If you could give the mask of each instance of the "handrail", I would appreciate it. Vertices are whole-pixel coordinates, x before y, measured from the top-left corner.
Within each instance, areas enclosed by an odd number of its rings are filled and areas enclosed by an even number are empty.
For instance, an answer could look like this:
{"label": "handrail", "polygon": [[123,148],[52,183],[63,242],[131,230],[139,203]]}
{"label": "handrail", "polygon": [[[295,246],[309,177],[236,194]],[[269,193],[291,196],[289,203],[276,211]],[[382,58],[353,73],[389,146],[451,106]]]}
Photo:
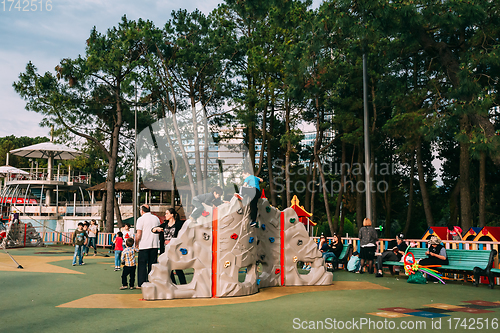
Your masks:
{"label": "handrail", "polygon": [[[21,168],[21,170],[27,173],[12,173],[10,172],[6,174],[7,181],[27,181],[31,180],[52,181],[71,182],[75,182],[87,184],[90,184],[91,176],[89,173],[85,173],[73,170],[69,171],[65,169],[55,168],[50,169],[46,168]],[[50,173],[51,177],[48,177]]]}

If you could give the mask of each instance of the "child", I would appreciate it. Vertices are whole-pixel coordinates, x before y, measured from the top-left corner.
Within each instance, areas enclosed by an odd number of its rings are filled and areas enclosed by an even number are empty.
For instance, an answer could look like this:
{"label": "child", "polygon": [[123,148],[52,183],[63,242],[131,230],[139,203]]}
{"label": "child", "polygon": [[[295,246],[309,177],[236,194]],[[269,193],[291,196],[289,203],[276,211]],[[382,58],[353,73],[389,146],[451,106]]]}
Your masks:
{"label": "child", "polygon": [[88,229],[89,225],[88,221],[85,221],[83,224],[83,229],[86,233],[86,241],[84,245],[83,246],[83,254],[81,255],[85,256],[87,255],[88,257],[89,246],[87,246],[88,242]]}
{"label": "child", "polygon": [[119,271],[121,269],[120,266],[121,256],[123,249],[123,235],[121,231],[117,232],[117,235],[113,241],[114,245],[115,253],[115,271]]}
{"label": "child", "polygon": [[134,247],[133,248],[134,242],[134,238],[128,238],[125,243],[127,247],[123,251],[121,255],[121,260],[124,265],[122,276],[122,287],[120,287],[120,291],[121,290],[127,289],[127,277],[130,276],[130,284],[129,282],[130,289],[135,289],[134,285],[135,283],[135,273],[136,269],[135,254],[138,250]]}
{"label": "child", "polygon": [[239,200],[243,201],[243,197],[248,198],[245,202],[245,206],[248,199],[250,200],[250,227],[258,227],[257,220],[258,209],[257,208],[258,201],[260,197],[260,189],[259,182],[264,182],[261,178],[251,175],[250,172],[245,170],[242,174],[244,178],[244,184],[240,190],[240,194],[236,193],[234,194]]}
{"label": "child", "polygon": [[350,272],[359,273],[360,269],[360,261],[359,254],[356,250],[352,255],[347,264],[347,270]]}
{"label": "child", "polygon": [[79,261],[79,265],[84,265],[83,260],[83,246],[87,244],[87,235],[85,231],[83,229],[83,224],[81,221],[79,224],[78,222],[77,230],[74,231],[72,239],[72,242],[75,247],[75,249],[73,261],[72,265],[75,266],[77,257],[78,257]]}
{"label": "child", "polygon": [[190,217],[192,222],[196,222],[197,218],[201,216],[204,210],[203,203],[207,205],[212,206],[212,205],[217,206],[222,203],[221,197],[223,193],[222,188],[218,186],[214,186],[209,193],[203,194],[196,196],[192,199],[192,203],[195,208]]}

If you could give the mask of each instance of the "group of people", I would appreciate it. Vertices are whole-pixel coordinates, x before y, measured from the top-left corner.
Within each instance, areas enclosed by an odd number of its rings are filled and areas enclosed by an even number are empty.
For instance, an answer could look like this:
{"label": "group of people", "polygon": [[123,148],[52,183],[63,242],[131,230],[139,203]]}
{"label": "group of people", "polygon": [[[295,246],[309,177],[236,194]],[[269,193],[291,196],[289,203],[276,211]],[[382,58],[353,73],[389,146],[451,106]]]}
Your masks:
{"label": "group of people", "polygon": [[[167,209],[163,224],[156,215],[151,214],[149,204],[141,205],[140,212],[141,216],[137,219],[135,227],[135,237],[127,223],[116,234],[113,240],[113,244],[115,264],[115,271],[120,271],[123,264],[121,289],[128,289],[141,288],[142,284],[148,281],[148,276],[153,264],[157,263],[158,255],[164,253],[165,247],[172,239],[176,238],[183,225],[178,213],[174,208]],[[250,174],[249,170],[243,172],[244,183],[239,192],[234,195],[250,208],[250,226],[258,227],[257,218],[258,213],[257,204],[260,195],[259,183],[263,180]],[[84,266],[83,255],[88,252],[88,246],[94,246],[94,256],[96,252],[98,226],[93,219],[91,226],[80,222],[73,235],[73,242],[75,250],[73,265],[75,265],[79,257],[79,264]],[[195,196],[192,200],[194,209],[189,218],[195,224],[205,209],[203,205],[216,206],[228,201],[222,201],[223,191],[221,187],[215,186],[208,193]],[[186,284],[186,279],[183,270],[173,270],[171,274],[171,280],[175,283],[175,275],[177,275],[180,284]],[[137,287],[135,287],[135,277],[137,269]],[[136,262],[135,253],[138,253]]]}
{"label": "group of people", "polygon": [[[383,264],[387,261],[400,261],[406,253],[408,246],[404,240],[404,236],[401,232],[397,235],[395,240],[389,242],[387,249],[381,253],[376,255],[378,239],[377,231],[374,228],[370,219],[365,218],[363,222],[363,227],[359,230],[360,248],[359,252],[354,252],[347,265],[347,270],[353,272],[362,274],[366,272],[371,274],[375,271],[373,263],[376,257],[376,277],[383,277]],[[442,242],[437,236],[433,235],[428,241],[429,247],[426,253],[427,257],[419,261],[419,265],[425,266],[430,265],[447,265],[448,261],[445,247],[441,244]],[[427,280],[433,280],[433,277],[427,276]],[[391,267],[391,274],[394,274],[393,267]]]}
{"label": "group of people", "polygon": [[79,265],[84,265],[83,256],[88,255],[89,250],[90,246],[94,248],[94,256],[98,255],[97,254],[97,237],[99,230],[96,220],[92,220],[90,224],[88,221],[78,223],[77,228],[74,232],[72,236],[72,242],[75,247],[75,250],[72,264],[73,266],[77,265],[77,259]]}

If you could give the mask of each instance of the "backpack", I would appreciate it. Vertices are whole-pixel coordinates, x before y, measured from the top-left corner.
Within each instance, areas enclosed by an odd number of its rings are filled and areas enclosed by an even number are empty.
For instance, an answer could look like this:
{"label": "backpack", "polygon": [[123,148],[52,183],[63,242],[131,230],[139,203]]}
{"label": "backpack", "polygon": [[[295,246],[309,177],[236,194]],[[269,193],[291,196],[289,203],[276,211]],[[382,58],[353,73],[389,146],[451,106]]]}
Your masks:
{"label": "backpack", "polygon": [[347,264],[347,270],[350,272],[355,272],[359,270],[360,268],[360,258],[357,256],[351,256]]}

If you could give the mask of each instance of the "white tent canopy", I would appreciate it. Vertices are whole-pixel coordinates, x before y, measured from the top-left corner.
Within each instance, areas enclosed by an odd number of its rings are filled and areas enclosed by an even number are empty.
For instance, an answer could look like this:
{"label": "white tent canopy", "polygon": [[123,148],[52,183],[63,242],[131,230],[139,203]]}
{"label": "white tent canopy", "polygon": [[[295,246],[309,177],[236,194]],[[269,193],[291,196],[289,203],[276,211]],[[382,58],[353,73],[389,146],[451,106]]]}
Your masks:
{"label": "white tent canopy", "polygon": [[15,174],[21,174],[28,175],[29,173],[20,169],[16,168],[12,166],[7,165],[5,166],[1,166],[0,169],[0,175]]}
{"label": "white tent canopy", "polygon": [[51,158],[63,160],[75,159],[77,157],[82,154],[82,153],[75,149],[66,146],[62,144],[58,144],[51,142],[45,142],[17,149],[11,150],[10,153],[20,156],[28,158],[45,158],[49,159]]}

